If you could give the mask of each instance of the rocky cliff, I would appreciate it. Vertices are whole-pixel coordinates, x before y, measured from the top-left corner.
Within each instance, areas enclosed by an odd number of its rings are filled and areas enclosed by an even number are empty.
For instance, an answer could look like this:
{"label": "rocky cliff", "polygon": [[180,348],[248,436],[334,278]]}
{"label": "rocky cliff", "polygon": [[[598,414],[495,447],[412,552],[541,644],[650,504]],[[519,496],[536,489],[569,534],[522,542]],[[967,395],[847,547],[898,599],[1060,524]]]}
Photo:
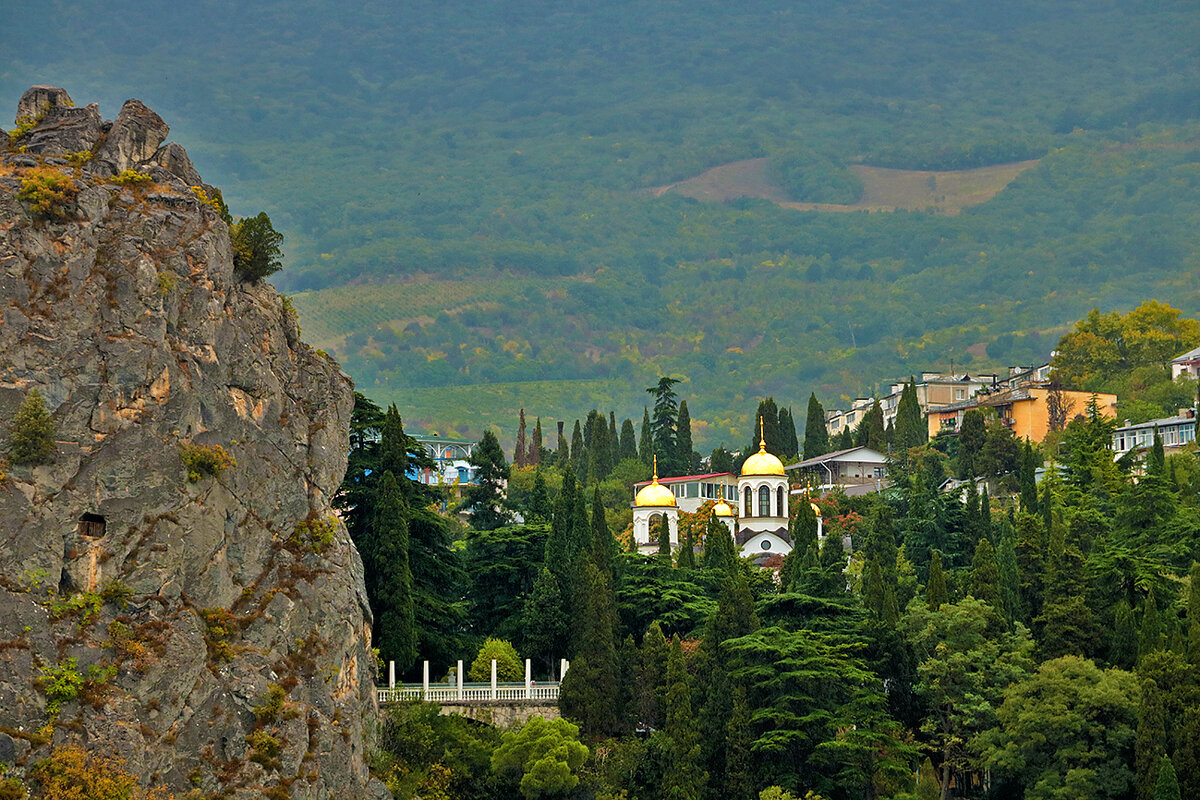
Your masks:
{"label": "rocky cliff", "polygon": [[128,100],[114,121],[104,121],[95,105],[78,109],[62,89],[36,86],[20,100],[14,136],[0,138],[0,452],[7,451],[18,405],[37,388],[54,420],[55,453],[45,464],[0,464],[0,765],[30,766],[60,744],[76,743],[117,756],[148,785],[164,784],[178,796],[349,798],[381,794],[365,768],[364,733],[375,710],[369,663],[370,618],[358,555],[329,505],[345,469],[352,385],[332,360],[302,343],[291,306],[269,285],[242,281],[234,273],[229,230],[182,147],[164,143],[169,127],[138,100]]}

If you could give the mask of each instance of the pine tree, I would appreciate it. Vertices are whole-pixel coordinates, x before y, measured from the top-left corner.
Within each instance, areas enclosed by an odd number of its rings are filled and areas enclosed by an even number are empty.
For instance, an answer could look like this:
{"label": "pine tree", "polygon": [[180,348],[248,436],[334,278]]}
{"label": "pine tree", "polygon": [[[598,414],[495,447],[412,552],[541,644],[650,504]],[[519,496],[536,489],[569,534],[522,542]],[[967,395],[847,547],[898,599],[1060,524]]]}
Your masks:
{"label": "pine tree", "polygon": [[469,462],[475,469],[475,483],[467,487],[464,496],[469,512],[470,525],[477,530],[493,530],[510,522],[505,493],[510,471],[497,438],[491,430],[486,430],[478,445],[473,449]]}
{"label": "pine tree", "polygon": [[940,551],[934,550],[931,556],[929,571],[929,578],[926,590],[926,601],[930,609],[935,611],[949,602],[948,592],[942,567]]}
{"label": "pine tree", "polygon": [[549,569],[542,567],[525,602],[522,619],[525,644],[528,655],[537,662],[544,665],[548,672],[552,670],[555,657],[566,653],[569,630],[569,622],[565,609],[565,598],[557,580]]}
{"label": "pine tree", "polygon": [[1153,679],[1144,679],[1142,683],[1142,691],[1141,702],[1138,708],[1138,719],[1135,743],[1135,783],[1137,800],[1154,800],[1154,788],[1156,783],[1160,760],[1165,755],[1166,735],[1166,720],[1162,695],[1158,685]]}
{"label": "pine tree", "polygon": [[10,434],[9,455],[14,464],[42,464],[52,460],[56,449],[55,436],[55,427],[44,400],[37,388],[29,390],[13,418]]}
{"label": "pine tree", "polygon": [[645,390],[654,397],[652,431],[654,451],[657,455],[661,472],[667,476],[682,474],[676,452],[678,411],[677,396],[672,387],[681,381],[666,376],[660,377],[657,384]]}
{"label": "pine tree", "polygon": [[384,659],[396,661],[403,673],[417,657],[417,637],[413,599],[413,580],[409,562],[409,549],[410,543],[405,502],[396,479],[390,471],[385,471],[382,477],[373,522],[375,547],[372,556],[375,589],[376,641]]}
{"label": "pine tree", "polygon": [[696,721],[692,711],[691,694],[685,662],[680,641],[677,635],[672,639],[668,653],[667,666],[666,723],[664,730],[667,746],[668,757],[663,775],[661,797],[665,800],[696,800],[702,796],[708,775],[700,768],[700,744]]}
{"label": "pine tree", "polygon": [[617,460],[638,459],[637,444],[633,423],[631,419],[627,418],[622,423],[620,434],[620,458]]}
{"label": "pine tree", "polygon": [[640,432],[638,451],[639,457],[646,466],[651,466],[655,452],[653,436],[653,430],[648,410],[644,405],[644,414]]}
{"label": "pine tree", "polygon": [[815,393],[811,393],[807,411],[803,452],[803,458],[807,460],[824,454],[830,451],[830,443],[825,420],[825,412],[822,405],[815,397]]}
{"label": "pine tree", "polygon": [[574,660],[562,682],[560,693],[560,706],[565,715],[579,724],[582,732],[589,736],[604,737],[619,734],[622,725],[620,711],[613,699],[618,696],[617,677],[618,666],[614,638],[617,621],[612,589],[606,576],[590,562],[583,567],[582,607],[571,623],[578,631],[578,645]]}
{"label": "pine tree", "polygon": [[522,407],[519,412],[519,424],[515,447],[513,465],[519,468],[526,466],[527,451],[526,438],[526,422],[524,409]]}
{"label": "pine tree", "polygon": [[692,434],[690,416],[686,400],[681,400],[678,407],[676,442],[676,455],[677,467],[681,474],[693,474],[695,470],[696,455],[693,451]]}
{"label": "pine tree", "polygon": [[919,405],[914,378],[910,376],[910,381],[905,385],[898,403],[895,424],[896,447],[901,450],[905,450],[925,444],[928,439],[928,427]]}
{"label": "pine tree", "polygon": [[1161,757],[1152,800],[1181,800],[1180,786],[1171,760],[1165,756]]}

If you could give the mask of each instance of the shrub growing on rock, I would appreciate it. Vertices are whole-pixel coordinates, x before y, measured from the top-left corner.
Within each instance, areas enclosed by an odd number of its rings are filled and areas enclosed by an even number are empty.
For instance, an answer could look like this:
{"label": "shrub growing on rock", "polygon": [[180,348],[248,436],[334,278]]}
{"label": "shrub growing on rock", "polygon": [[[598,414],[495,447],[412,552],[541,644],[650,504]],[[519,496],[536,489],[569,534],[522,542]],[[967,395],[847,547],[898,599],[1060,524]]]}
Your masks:
{"label": "shrub growing on rock", "polygon": [[22,403],[13,419],[9,449],[9,455],[13,462],[19,464],[41,464],[52,460],[55,449],[55,430],[53,421],[46,408],[44,400],[37,389],[31,389]]}
{"label": "shrub growing on rock", "polygon": [[237,466],[235,459],[226,453],[220,445],[207,445],[185,444],[181,449],[181,457],[186,467],[189,482],[196,482],[205,476],[215,477],[228,468]]}
{"label": "shrub growing on rock", "polygon": [[239,219],[231,228],[231,242],[233,246],[235,273],[244,280],[254,282],[282,269],[282,252],[281,247],[284,237],[274,229],[266,212],[260,212],[257,216]]}
{"label": "shrub growing on rock", "polygon": [[61,219],[65,217],[78,192],[78,188],[72,178],[52,168],[37,167],[30,170],[22,177],[20,189],[17,194],[18,199],[28,203],[34,215],[44,219]]}

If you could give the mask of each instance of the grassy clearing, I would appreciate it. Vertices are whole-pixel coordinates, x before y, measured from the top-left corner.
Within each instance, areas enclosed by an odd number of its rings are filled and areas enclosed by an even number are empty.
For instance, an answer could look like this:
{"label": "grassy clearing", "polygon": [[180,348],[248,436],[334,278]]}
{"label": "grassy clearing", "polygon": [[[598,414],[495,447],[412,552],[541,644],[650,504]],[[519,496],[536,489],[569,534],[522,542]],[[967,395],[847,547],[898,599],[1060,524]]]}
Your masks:
{"label": "grassy clearing", "polygon": [[930,210],[940,214],[955,215],[965,208],[987,202],[1021,173],[1039,163],[1033,160],[966,170],[946,171],[903,170],[859,165],[849,167],[865,183],[864,199],[854,204],[791,203],[769,179],[766,157],[721,165],[680,183],[655,188],[651,191],[656,197],[671,192],[704,201],[726,202],[739,197],[753,197],[769,200],[785,208],[837,212],[865,211]]}

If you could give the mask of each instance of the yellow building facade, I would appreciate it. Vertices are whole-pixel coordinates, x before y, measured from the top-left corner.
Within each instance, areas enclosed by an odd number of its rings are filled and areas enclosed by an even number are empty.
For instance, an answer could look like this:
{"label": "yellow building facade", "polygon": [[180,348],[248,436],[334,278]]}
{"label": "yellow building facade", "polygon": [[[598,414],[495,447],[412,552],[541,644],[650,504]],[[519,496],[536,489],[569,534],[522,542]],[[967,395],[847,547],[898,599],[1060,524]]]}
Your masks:
{"label": "yellow building facade", "polygon": [[[1041,443],[1050,431],[1050,407],[1049,398],[1053,390],[1048,387],[1030,386],[1013,390],[980,396],[931,411],[927,416],[930,438],[946,433],[953,434],[959,430],[966,411],[978,408],[993,409],[1002,423],[1008,426],[1017,438]],[[1117,399],[1113,394],[1060,390],[1067,422],[1085,413],[1089,402],[1095,397],[1102,416],[1115,420]]]}

